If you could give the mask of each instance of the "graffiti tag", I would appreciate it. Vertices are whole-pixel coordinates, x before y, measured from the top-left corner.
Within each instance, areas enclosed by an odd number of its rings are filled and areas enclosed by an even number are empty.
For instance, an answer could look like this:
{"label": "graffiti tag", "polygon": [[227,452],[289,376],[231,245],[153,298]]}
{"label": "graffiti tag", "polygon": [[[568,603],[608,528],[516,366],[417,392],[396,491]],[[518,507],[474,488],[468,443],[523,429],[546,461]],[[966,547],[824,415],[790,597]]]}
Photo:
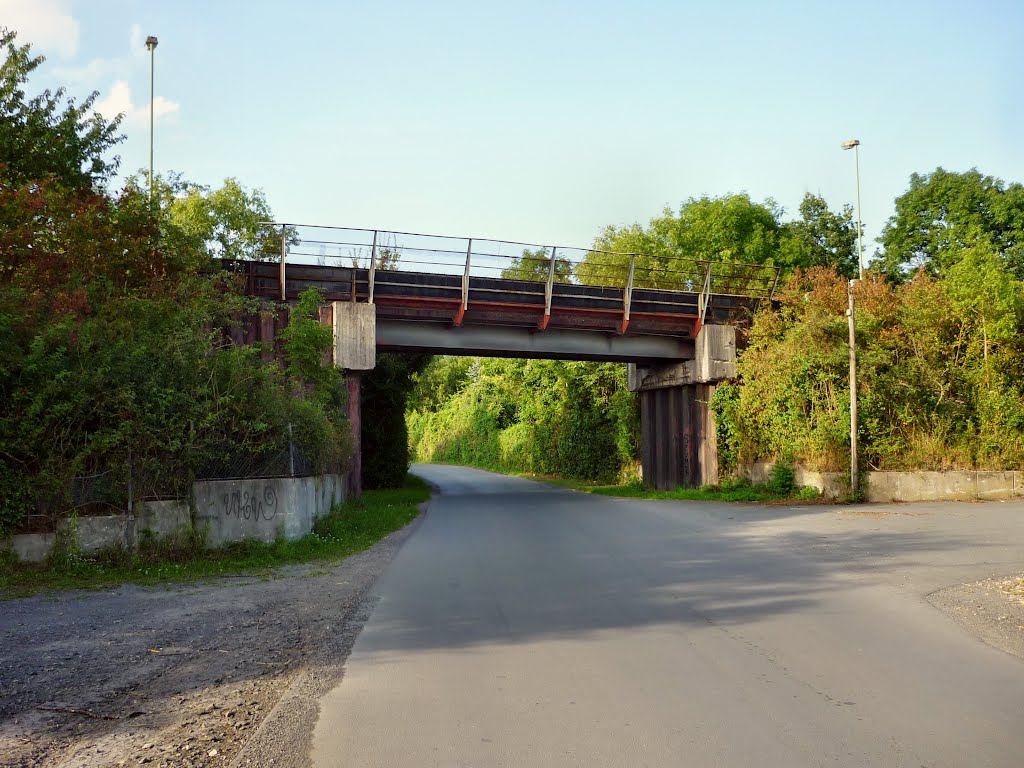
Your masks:
{"label": "graffiti tag", "polygon": [[237,490],[222,496],[225,515],[247,520],[272,520],[278,512],[278,502],[275,489],[268,485],[263,488],[262,493]]}

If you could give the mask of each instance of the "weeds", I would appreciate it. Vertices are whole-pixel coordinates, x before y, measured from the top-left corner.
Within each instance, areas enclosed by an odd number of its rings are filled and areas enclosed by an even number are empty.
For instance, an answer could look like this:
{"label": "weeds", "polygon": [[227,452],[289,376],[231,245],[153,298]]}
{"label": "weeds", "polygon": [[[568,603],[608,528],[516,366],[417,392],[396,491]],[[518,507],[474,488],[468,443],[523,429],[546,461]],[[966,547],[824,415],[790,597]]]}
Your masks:
{"label": "weeds", "polygon": [[313,531],[301,539],[289,541],[281,537],[271,543],[247,539],[212,550],[203,549],[203,535],[184,530],[169,538],[159,539],[146,531],[140,532],[139,547],[133,552],[120,546],[89,555],[79,552],[73,522],[65,533],[65,543],[57,555],[44,565],[17,563],[10,557],[0,558],[0,596],[11,597],[52,589],[103,588],[129,582],[147,585],[221,576],[262,574],[278,566],[315,562],[331,563],[368,548],[388,534],[405,526],[418,515],[417,505],[430,497],[429,488],[423,481],[410,475],[401,489],[367,491],[361,499],[340,505],[314,523]]}
{"label": "weeds", "polygon": [[789,491],[783,493],[778,490],[784,483],[775,486],[771,484],[754,486],[746,477],[726,478],[718,485],[706,485],[699,488],[680,488],[662,491],[649,488],[638,482],[619,485],[606,485],[555,478],[532,476],[536,479],[580,491],[598,495],[630,498],[732,502],[762,502],[787,500],[812,501],[820,498],[820,493],[815,487],[791,485]]}

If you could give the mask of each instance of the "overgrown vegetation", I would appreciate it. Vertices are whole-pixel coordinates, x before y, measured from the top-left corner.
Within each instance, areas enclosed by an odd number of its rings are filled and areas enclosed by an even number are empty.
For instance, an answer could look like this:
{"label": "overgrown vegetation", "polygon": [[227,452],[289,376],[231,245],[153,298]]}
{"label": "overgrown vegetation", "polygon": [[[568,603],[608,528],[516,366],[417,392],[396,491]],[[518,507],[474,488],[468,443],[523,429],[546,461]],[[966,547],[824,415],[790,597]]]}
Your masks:
{"label": "overgrown vegetation", "polygon": [[428,356],[413,354],[382,353],[377,355],[375,368],[363,375],[361,388],[362,396],[361,430],[364,488],[394,488],[400,486],[408,471],[411,459],[405,414],[407,403],[417,372],[431,360]]}
{"label": "overgrown vegetation", "polygon": [[56,550],[49,563],[42,565],[18,564],[9,556],[0,565],[0,596],[13,597],[47,589],[98,588],[126,583],[153,584],[241,574],[260,574],[276,566],[314,562],[334,562],[368,548],[388,534],[405,526],[418,515],[417,505],[429,499],[430,489],[418,478],[408,476],[400,488],[365,492],[362,498],[339,506],[315,522],[313,533],[293,542],[281,539],[271,543],[247,540],[213,550],[203,549],[202,538],[187,532],[166,540],[143,537],[135,553],[119,547],[88,556],[76,550],[73,531],[65,535],[67,545]]}
{"label": "overgrown vegetation", "polygon": [[270,455],[287,447],[290,433],[316,472],[342,467],[348,450],[340,372],[320,364],[331,340],[313,320],[318,296],[307,294],[284,341],[287,369],[258,347],[232,345],[228,333],[246,317],[273,310],[243,296],[239,284],[212,259],[257,256],[264,245],[254,223],[271,215],[261,192],[248,192],[232,179],[213,192],[172,178],[157,185],[156,207],[135,179],[116,195],[105,188],[118,163],[105,155],[120,139],[117,120],[107,122],[90,112],[94,96],[76,106],[60,92],[27,98],[24,84],[43,60],[15,42],[14,33],[0,31],[5,60],[0,68],[0,538],[18,528],[28,514],[39,512],[52,520],[83,502],[76,495],[76,478],[101,478],[107,486],[125,489],[132,474],[137,492],[182,496],[198,472],[211,462],[228,465],[234,457]]}
{"label": "overgrown vegetation", "polygon": [[413,455],[417,460],[464,464],[504,471],[612,481],[629,475],[633,469],[638,441],[639,417],[635,398],[626,391],[624,365],[576,362],[500,359],[464,359],[439,356],[416,379],[416,386],[409,400],[408,424]]}
{"label": "overgrown vegetation", "polygon": [[[989,256],[970,255],[941,279],[922,274],[897,285],[875,274],[857,288],[859,440],[863,468],[884,470],[1001,469],[1024,467],[1024,336],[1024,289]],[[749,461],[792,455],[811,469],[834,470],[844,467],[849,448],[849,394],[845,281],[828,271],[816,270],[795,276],[780,295],[780,307],[758,313],[739,364],[739,383],[712,402],[721,426],[719,448],[726,457]]]}

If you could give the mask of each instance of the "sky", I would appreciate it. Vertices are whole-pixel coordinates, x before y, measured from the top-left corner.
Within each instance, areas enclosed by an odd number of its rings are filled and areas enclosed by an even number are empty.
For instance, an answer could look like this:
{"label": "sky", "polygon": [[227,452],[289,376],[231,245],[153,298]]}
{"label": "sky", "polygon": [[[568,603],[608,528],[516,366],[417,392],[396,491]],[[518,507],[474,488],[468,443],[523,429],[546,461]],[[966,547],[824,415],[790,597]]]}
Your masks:
{"label": "sky", "polygon": [[278,221],[496,238],[536,243],[586,246],[607,226],[644,222],[689,198],[745,192],[758,202],[772,197],[793,218],[806,191],[822,195],[833,209],[855,202],[855,157],[839,147],[844,139],[859,138],[862,211],[867,254],[913,173],[975,168],[1008,181],[1024,181],[1023,4],[1015,0],[843,2],[632,0],[486,2],[298,0],[281,1],[0,0],[0,21],[48,59],[30,83],[29,92],[62,86],[79,99],[98,90],[97,109],[107,116],[125,112],[122,172],[148,166],[150,60],[143,40],[155,34],[155,165],[157,173],[176,171],[191,181],[216,186],[229,176],[264,190]]}

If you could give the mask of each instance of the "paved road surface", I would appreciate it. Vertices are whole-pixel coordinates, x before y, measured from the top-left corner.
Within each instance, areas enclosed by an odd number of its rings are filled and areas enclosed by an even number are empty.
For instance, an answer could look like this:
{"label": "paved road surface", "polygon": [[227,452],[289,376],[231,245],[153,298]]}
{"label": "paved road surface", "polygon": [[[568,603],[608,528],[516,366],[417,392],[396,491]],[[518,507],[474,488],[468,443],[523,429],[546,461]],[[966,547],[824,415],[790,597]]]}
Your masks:
{"label": "paved road surface", "polygon": [[860,509],[761,507],[599,498],[465,468],[418,465],[415,471],[441,488],[421,525],[377,584],[379,603],[352,651],[343,682],[323,699],[312,751],[316,767],[669,766],[704,767],[899,766],[1024,767],[1024,661],[987,646],[926,602],[923,596],[940,587],[1024,568],[1024,503],[906,505]]}

